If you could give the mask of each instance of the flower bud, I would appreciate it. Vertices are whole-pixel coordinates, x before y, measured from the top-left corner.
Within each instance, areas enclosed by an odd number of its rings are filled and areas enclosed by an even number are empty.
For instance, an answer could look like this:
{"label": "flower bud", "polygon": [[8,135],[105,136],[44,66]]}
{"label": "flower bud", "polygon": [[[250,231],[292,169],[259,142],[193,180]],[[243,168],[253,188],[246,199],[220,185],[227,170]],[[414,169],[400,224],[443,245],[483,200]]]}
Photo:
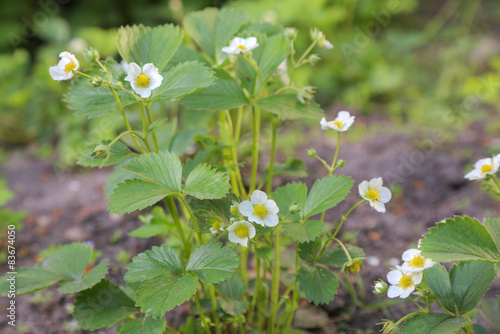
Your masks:
{"label": "flower bud", "polygon": [[238,207],[238,205],[231,205],[230,208],[230,213],[233,215],[237,214],[239,210]]}
{"label": "flower bud", "polygon": [[378,325],[381,325],[383,334],[397,334],[398,332],[398,326],[392,321],[384,319],[385,320],[381,323],[378,323]]}
{"label": "flower bud", "polygon": [[297,38],[298,30],[296,28],[290,27],[286,27],[284,31],[284,35],[290,40],[293,41]]}
{"label": "flower bud", "polygon": [[100,56],[97,50],[91,47],[91,48],[86,50],[83,54],[84,58],[90,63],[95,62],[100,59]]}
{"label": "flower bud", "polygon": [[110,84],[111,88],[115,90],[115,91],[119,91],[123,90],[123,83],[120,81],[115,81]]}
{"label": "flower bud", "polygon": [[341,159],[337,161],[336,166],[337,167],[344,167],[346,163],[346,161],[342,159]]}
{"label": "flower bud", "polygon": [[296,214],[299,210],[298,205],[294,204],[290,206],[289,209],[290,214]]}
{"label": "flower bud", "polygon": [[358,273],[363,265],[361,261],[359,260],[353,260],[351,264],[347,266],[347,269],[352,273]]}
{"label": "flower bud", "polygon": [[303,104],[310,102],[312,100],[314,92],[315,92],[314,87],[310,86],[303,86],[297,94],[297,99]]}
{"label": "flower bud", "polygon": [[95,76],[90,82],[93,87],[97,87],[96,88],[101,86],[102,84],[102,80],[99,76]]}
{"label": "flower bud", "polygon": [[379,295],[383,295],[387,292],[388,288],[387,284],[386,282],[382,280],[377,280],[379,281],[375,281],[373,287],[373,293]]}
{"label": "flower bud", "polygon": [[313,148],[311,148],[307,150],[307,156],[313,158],[311,157],[315,157],[316,153],[316,150]]}
{"label": "flower bud", "polygon": [[308,58],[308,62],[312,65],[314,65],[318,63],[321,59],[318,54],[314,54],[312,55]]}

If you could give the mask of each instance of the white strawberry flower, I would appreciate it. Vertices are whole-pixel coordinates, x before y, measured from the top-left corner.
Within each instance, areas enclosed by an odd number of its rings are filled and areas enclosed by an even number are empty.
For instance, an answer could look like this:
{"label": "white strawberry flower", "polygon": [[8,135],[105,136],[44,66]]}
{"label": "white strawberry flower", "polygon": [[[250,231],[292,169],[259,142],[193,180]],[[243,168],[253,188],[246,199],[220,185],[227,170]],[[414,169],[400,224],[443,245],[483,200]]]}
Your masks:
{"label": "white strawberry flower", "polygon": [[279,209],[276,204],[274,200],[268,200],[266,193],[259,190],[255,190],[251,196],[250,201],[248,200],[241,202],[239,206],[239,210],[242,215],[248,218],[249,221],[254,222],[260,225],[269,227],[273,227],[279,224],[279,220],[278,215]]}
{"label": "white strawberry flower", "polygon": [[254,49],[259,46],[258,42],[256,37],[252,37],[244,38],[236,37],[231,40],[230,45],[222,48],[222,51],[228,54],[235,54],[246,53]]}
{"label": "white strawberry flower", "polygon": [[131,83],[133,90],[143,98],[147,98],[151,96],[152,90],[157,88],[160,86],[163,79],[163,76],[159,74],[159,70],[151,63],[145,64],[142,68],[134,62],[132,62],[127,65],[127,76],[123,79]]}
{"label": "white strawberry flower", "polygon": [[421,281],[423,276],[423,272],[405,272],[397,269],[390,271],[387,275],[387,280],[391,285],[388,290],[388,297],[391,298],[399,297],[404,299],[408,297],[415,289],[416,285],[418,285]]}
{"label": "white strawberry flower", "polygon": [[355,116],[351,116],[349,112],[347,111],[342,111],[338,112],[337,117],[332,121],[326,121],[325,117],[322,118],[320,122],[321,127],[323,130],[330,129],[341,132],[344,132],[348,130],[354,122],[355,118]]}
{"label": "white strawberry flower", "polygon": [[465,175],[465,178],[472,180],[476,180],[485,179],[486,175],[490,175],[494,174],[499,171],[500,163],[500,154],[499,154],[492,158],[487,158],[478,160],[475,164],[473,170]]}
{"label": "white strawberry flower", "polygon": [[375,178],[368,181],[364,181],[359,184],[358,188],[360,196],[365,199],[369,201],[370,206],[377,211],[382,213],[386,211],[385,207],[385,203],[389,202],[392,196],[391,192],[388,188],[381,186],[383,185],[383,181],[381,177]]}
{"label": "white strawberry flower", "polygon": [[243,221],[236,221],[226,229],[228,230],[228,240],[234,243],[237,243],[245,247],[248,245],[248,240],[254,238],[256,233],[255,228],[252,224],[246,221],[242,220]]}
{"label": "white strawberry flower", "polygon": [[421,255],[421,251],[417,249],[409,249],[403,253],[402,258],[404,262],[402,266],[398,266],[396,267],[402,271],[409,272],[420,272],[431,267],[436,263],[432,260],[426,258]]}
{"label": "white strawberry flower", "polygon": [[211,227],[210,228],[210,232],[213,234],[211,235],[215,235],[224,231],[224,227],[222,225],[222,221],[219,219],[217,219],[217,220],[213,222]]}
{"label": "white strawberry flower", "polygon": [[326,37],[323,32],[317,29],[318,28],[313,28],[312,30],[311,28],[310,34],[311,38],[318,43],[319,46],[328,49],[332,49],[334,45],[327,40],[326,41]]}
{"label": "white strawberry flower", "polygon": [[66,51],[59,53],[60,60],[56,66],[51,66],[49,69],[49,74],[51,75],[52,79],[58,81],[67,80],[73,77],[74,73],[73,71],[79,69],[79,63],[74,55]]}

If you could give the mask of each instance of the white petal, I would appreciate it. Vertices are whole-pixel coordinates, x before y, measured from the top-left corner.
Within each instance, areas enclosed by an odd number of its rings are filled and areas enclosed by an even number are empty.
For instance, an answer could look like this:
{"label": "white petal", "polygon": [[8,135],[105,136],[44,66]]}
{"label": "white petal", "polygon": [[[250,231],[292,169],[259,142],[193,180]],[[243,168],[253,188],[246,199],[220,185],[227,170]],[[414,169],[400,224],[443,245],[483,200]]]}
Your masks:
{"label": "white petal", "polygon": [[410,287],[405,290],[401,293],[400,298],[404,298],[403,299],[408,297],[415,289],[415,287],[413,286],[411,287]]}
{"label": "white petal", "polygon": [[320,122],[321,129],[323,129],[324,130],[328,128],[328,123],[325,118],[326,117],[323,117]]}
{"label": "white petal", "polygon": [[[128,64],[127,69],[127,78],[124,79],[127,81],[131,81],[129,82],[135,81],[135,79],[141,72],[141,68],[134,62],[132,62]],[[128,80],[126,79],[129,78]]]}
{"label": "white petal", "polygon": [[347,111],[339,111],[337,115],[337,118],[334,120],[345,120],[350,118],[351,117],[349,112]]}
{"label": "white petal", "polygon": [[149,76],[153,74],[154,73],[158,73],[158,69],[152,64],[154,63],[146,63],[142,68],[142,73],[143,73]]}
{"label": "white petal", "polygon": [[354,122],[355,117],[353,116],[348,119],[344,121],[344,128],[343,128],[346,132],[349,129]]}
{"label": "white petal", "polygon": [[230,242],[237,243],[239,243],[240,239],[241,238],[238,238],[233,230],[231,230],[228,234],[228,238]]}
{"label": "white petal", "polygon": [[393,285],[391,286],[390,286],[387,293],[389,298],[394,298],[400,296],[404,291],[403,289],[397,286]]}
{"label": "white petal", "polygon": [[253,211],[253,206],[251,202],[247,200],[240,203],[238,208],[239,208],[240,213],[244,216],[248,217],[248,216],[252,215]]}
{"label": "white petal", "polygon": [[264,223],[264,221],[259,217],[253,215],[253,214],[249,216],[248,215],[248,219],[250,222],[254,222],[260,225],[265,226]]}
{"label": "white petal", "polygon": [[222,48],[222,52],[229,54],[237,54],[240,52],[235,49],[231,47],[227,46]]}
{"label": "white petal", "polygon": [[132,87],[136,93],[140,95],[143,98],[147,98],[151,96],[151,89],[149,88],[140,88],[133,84]]}
{"label": "white petal", "polygon": [[156,72],[150,75],[150,79],[151,79],[149,87],[152,90],[157,88],[161,85],[163,78],[163,76],[162,76]]}
{"label": "white petal", "polygon": [[380,201],[380,202],[385,203],[389,202],[391,200],[392,196],[391,192],[388,188],[384,187],[381,187],[379,191]]}
{"label": "white petal", "polygon": [[361,197],[363,197],[367,194],[369,187],[369,183],[366,181],[362,181],[358,186],[358,190]]}
{"label": "white petal", "polygon": [[65,72],[64,68],[62,68],[57,65],[58,66],[51,66],[49,69],[49,74],[51,75],[52,79],[58,81],[67,80],[74,76],[72,71],[71,71],[68,73]]}
{"label": "white petal", "polygon": [[403,273],[399,270],[391,270],[387,275],[387,279],[390,284],[395,285],[399,284],[400,279],[403,277]]}
{"label": "white petal", "polygon": [[254,226],[252,224],[248,223],[249,231],[249,235],[248,237],[250,238],[254,238],[256,234],[256,230]]}
{"label": "white petal", "polygon": [[239,242],[242,246],[247,247],[248,243],[248,237],[245,237],[239,240],[241,241]]}
{"label": "white petal", "polygon": [[379,178],[374,178],[369,181],[369,184],[371,188],[374,188],[378,190],[381,186],[382,188],[383,181],[381,177],[377,177]]}
{"label": "white petal", "polygon": [[218,233],[213,227],[210,227],[210,232],[214,235]]}
{"label": "white petal", "polygon": [[370,201],[371,206],[377,211],[383,213],[387,212],[386,211],[385,205],[383,203],[379,202],[372,202]]}
{"label": "white petal", "polygon": [[253,49],[254,48],[258,45],[256,37],[249,37],[244,40],[244,45],[248,47]]}
{"label": "white petal", "polygon": [[484,165],[492,165],[493,163],[492,159],[490,158],[485,158],[477,161],[474,166],[475,168],[476,169],[481,170],[481,167]]}
{"label": "white petal", "polygon": [[273,227],[279,224],[279,219],[277,215],[275,214],[269,214],[269,215],[265,217],[263,221],[265,226],[269,227]]}
{"label": "white petal", "polygon": [[412,274],[412,277],[414,285],[418,285],[422,280],[423,276],[423,274],[420,270],[420,272],[416,272]]}
{"label": "white petal", "polygon": [[275,214],[277,214],[279,211],[279,209],[274,200],[267,200],[265,204],[264,204],[267,210],[272,213]]}
{"label": "white petal", "polygon": [[464,178],[466,178],[470,180],[477,180],[485,178],[485,176],[480,174],[482,173],[476,169],[475,169],[465,175]]}
{"label": "white petal", "polygon": [[259,190],[255,190],[252,195],[251,198],[251,203],[255,205],[256,204],[265,204],[267,201],[267,194],[264,192]]}
{"label": "white petal", "polygon": [[417,249],[410,249],[406,251],[402,254],[402,257],[403,261],[411,261],[415,256],[420,255],[421,251]]}

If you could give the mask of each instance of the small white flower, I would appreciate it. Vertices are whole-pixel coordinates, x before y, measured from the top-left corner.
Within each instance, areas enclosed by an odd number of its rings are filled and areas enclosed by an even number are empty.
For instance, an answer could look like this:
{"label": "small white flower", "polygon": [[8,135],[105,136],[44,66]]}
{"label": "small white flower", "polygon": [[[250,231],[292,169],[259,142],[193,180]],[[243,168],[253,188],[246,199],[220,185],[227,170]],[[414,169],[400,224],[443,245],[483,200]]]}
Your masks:
{"label": "small white flower", "polygon": [[404,262],[402,266],[398,266],[396,267],[402,271],[409,272],[420,272],[431,267],[436,263],[432,260],[426,258],[421,255],[421,251],[417,249],[409,249],[403,253],[402,258]]}
{"label": "small white flower", "polygon": [[465,178],[472,180],[476,180],[485,179],[486,175],[490,175],[494,174],[499,170],[500,164],[500,154],[499,154],[492,158],[487,158],[478,160],[475,164],[473,170],[465,175]]}
{"label": "small white flower", "polygon": [[124,72],[127,73],[128,69],[128,63],[124,60],[123,59],[120,61],[120,65]]}
{"label": "small white flower", "polygon": [[338,112],[337,117],[332,121],[328,121],[323,117],[320,122],[321,128],[324,130],[329,128],[330,129],[341,132],[344,132],[348,130],[354,122],[355,118],[355,116],[351,116],[349,112],[347,111],[342,111]]}
{"label": "small white flower", "polygon": [[234,243],[238,243],[245,247],[248,245],[248,240],[254,238],[256,233],[255,228],[252,224],[246,221],[242,220],[243,221],[237,221],[227,228],[229,232],[228,235],[229,241]]}
{"label": "small white flower", "polygon": [[230,45],[222,48],[222,51],[228,54],[235,54],[246,53],[254,49],[260,45],[257,42],[257,38],[255,37],[250,37],[246,38],[234,37],[230,43]]}
{"label": "small white flower", "polygon": [[240,203],[239,208],[240,213],[244,216],[248,218],[249,221],[254,222],[260,225],[271,227],[278,225],[279,221],[277,214],[279,210],[274,200],[268,200],[266,193],[259,190],[255,190],[252,195],[249,201],[247,200]]}
{"label": "small white flower", "polygon": [[399,297],[405,299],[415,290],[415,286],[421,282],[423,276],[423,272],[416,272],[412,273],[408,272],[404,272],[398,269],[390,271],[387,275],[387,280],[391,285],[388,290],[388,297],[391,298]]}
{"label": "small white flower", "polygon": [[358,188],[360,196],[365,199],[369,201],[370,206],[379,212],[385,212],[385,203],[389,202],[392,196],[391,191],[387,188],[382,186],[383,182],[381,177],[375,178],[368,181],[364,181],[359,184]]}
{"label": "small white flower", "polygon": [[334,47],[332,43],[325,39],[320,43],[319,44],[320,46],[326,49],[332,49]]}
{"label": "small white flower", "polygon": [[79,63],[74,55],[66,51],[59,53],[60,60],[56,66],[51,66],[49,69],[49,74],[51,75],[52,79],[58,81],[67,80],[73,77],[74,74],[73,71],[79,69]]}
{"label": "small white flower", "polygon": [[304,86],[298,91],[297,96],[298,99],[302,104],[309,103],[313,98],[315,91],[314,87],[310,86]]}
{"label": "small white flower", "polygon": [[332,49],[334,45],[327,40],[326,41],[326,37],[323,32],[317,29],[318,28],[313,28],[312,30],[311,28],[310,34],[311,38],[321,47],[328,49]]}
{"label": "small white flower", "polygon": [[145,64],[142,68],[134,62],[132,62],[127,65],[127,76],[123,79],[131,83],[133,90],[143,98],[147,98],[151,96],[151,91],[156,88],[160,87],[163,77],[159,74],[159,70],[151,63]]}
{"label": "small white flower", "polygon": [[214,235],[215,235],[224,231],[224,227],[222,226],[222,222],[221,220],[217,220],[212,223],[212,227],[210,227],[210,232]]}

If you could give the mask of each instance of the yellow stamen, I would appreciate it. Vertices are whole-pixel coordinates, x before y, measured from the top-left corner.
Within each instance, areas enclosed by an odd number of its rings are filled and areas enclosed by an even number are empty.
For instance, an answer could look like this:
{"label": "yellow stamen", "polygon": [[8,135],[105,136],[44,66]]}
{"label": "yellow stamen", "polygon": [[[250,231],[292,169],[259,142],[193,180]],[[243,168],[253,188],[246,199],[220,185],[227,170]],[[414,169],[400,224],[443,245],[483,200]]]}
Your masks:
{"label": "yellow stamen", "polygon": [[241,239],[249,236],[249,230],[248,226],[244,225],[238,225],[234,231],[237,237]]}
{"label": "yellow stamen", "polygon": [[378,201],[380,200],[380,196],[378,191],[372,188],[370,188],[367,193],[366,196],[366,198],[372,201]]}
{"label": "yellow stamen", "polygon": [[75,63],[72,61],[71,62],[65,65],[65,73],[68,74],[77,67]]}
{"label": "yellow stamen", "polygon": [[221,221],[219,220],[217,221],[212,224],[212,228],[216,231],[219,232],[220,230]]}
{"label": "yellow stamen", "polygon": [[481,175],[482,175],[489,172],[493,171],[493,167],[492,165],[488,165],[486,164],[481,166]]}
{"label": "yellow stamen", "polygon": [[242,44],[239,45],[235,48],[238,49],[245,51],[247,50],[246,46]]}
{"label": "yellow stamen", "polygon": [[260,219],[264,219],[268,214],[267,208],[262,204],[258,204],[253,206],[254,209],[253,214],[253,215],[259,217]]}
{"label": "yellow stamen", "polygon": [[140,73],[136,78],[135,80],[138,87],[141,88],[145,88],[149,87],[151,79],[149,78],[151,77],[143,73]]}
{"label": "yellow stamen", "polygon": [[413,268],[414,269],[420,268],[424,268],[425,260],[425,258],[420,255],[416,255],[413,259],[408,262],[409,267]]}
{"label": "yellow stamen", "polygon": [[399,287],[400,287],[405,290],[413,286],[413,280],[411,275],[409,275],[405,274],[400,280],[399,283]]}
{"label": "yellow stamen", "polygon": [[344,125],[342,122],[337,120],[338,121],[334,121],[333,124],[337,126],[339,129],[343,129]]}

